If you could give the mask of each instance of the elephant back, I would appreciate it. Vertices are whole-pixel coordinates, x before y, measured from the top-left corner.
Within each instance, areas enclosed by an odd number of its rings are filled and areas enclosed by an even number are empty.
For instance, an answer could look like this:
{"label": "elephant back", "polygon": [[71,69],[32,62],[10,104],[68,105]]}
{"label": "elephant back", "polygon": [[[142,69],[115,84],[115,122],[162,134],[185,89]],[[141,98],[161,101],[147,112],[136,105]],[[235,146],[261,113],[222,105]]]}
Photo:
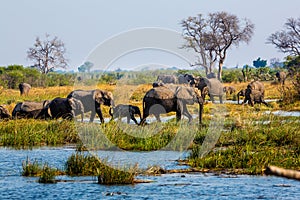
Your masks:
{"label": "elephant back", "polygon": [[164,99],[171,99],[175,98],[175,93],[169,89],[165,87],[156,87],[151,89],[145,94],[145,98]]}
{"label": "elephant back", "polygon": [[264,86],[262,82],[258,81],[252,81],[252,82],[248,84],[247,88],[251,89],[252,90],[257,90],[261,92],[263,95],[264,93]]}
{"label": "elephant back", "polygon": [[222,95],[224,94],[223,85],[219,80],[215,78],[210,78],[212,79],[208,79],[208,83],[207,84],[210,96],[211,95]]}

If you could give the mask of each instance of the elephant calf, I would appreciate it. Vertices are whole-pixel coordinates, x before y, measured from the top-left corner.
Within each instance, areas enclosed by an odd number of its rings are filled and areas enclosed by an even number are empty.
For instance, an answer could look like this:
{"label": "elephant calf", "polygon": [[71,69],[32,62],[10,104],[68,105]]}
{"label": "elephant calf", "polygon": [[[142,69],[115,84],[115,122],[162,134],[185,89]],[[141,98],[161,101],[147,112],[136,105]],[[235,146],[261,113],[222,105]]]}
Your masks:
{"label": "elephant calf", "polygon": [[141,113],[139,107],[131,105],[128,105],[120,104],[113,108],[112,107],[109,109],[109,113],[111,116],[112,117],[111,120],[118,117],[120,121],[121,116],[122,117],[127,117],[127,123],[129,124],[131,118],[137,125],[138,123],[135,117],[134,116],[135,114],[139,115],[140,119],[141,122],[142,120]]}
{"label": "elephant calf", "polygon": [[74,119],[75,117],[76,116],[80,114],[81,116],[81,121],[83,121],[84,113],[84,109],[83,105],[81,101],[73,98],[62,98],[58,97],[54,99],[43,109],[43,111],[41,113],[42,116],[47,116],[44,118],[48,118],[49,117],[53,119],[57,119],[61,117],[64,119]]}
{"label": "elephant calf", "polygon": [[43,109],[45,107],[46,107],[49,102],[48,100],[44,100],[46,101],[39,102],[35,102],[27,101],[19,103],[14,107],[12,114],[12,118],[36,118],[40,113]]}

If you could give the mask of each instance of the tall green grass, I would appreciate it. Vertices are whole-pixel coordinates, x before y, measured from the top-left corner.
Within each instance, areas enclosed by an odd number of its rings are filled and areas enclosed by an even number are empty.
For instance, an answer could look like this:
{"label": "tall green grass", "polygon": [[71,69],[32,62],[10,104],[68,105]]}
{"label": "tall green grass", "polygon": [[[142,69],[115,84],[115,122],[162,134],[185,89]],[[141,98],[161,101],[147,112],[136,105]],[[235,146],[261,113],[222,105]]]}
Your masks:
{"label": "tall green grass", "polygon": [[17,148],[22,148],[47,145],[51,146],[54,145],[59,145],[71,143],[77,143],[79,138],[77,132],[75,128],[74,122],[64,120],[60,121],[52,120],[48,121],[29,119],[18,119],[20,120],[0,121],[0,146],[9,146]]}
{"label": "tall green grass", "polygon": [[261,174],[267,165],[274,165],[286,168],[295,169],[300,169],[300,140],[299,119],[291,117],[278,117],[271,115],[263,115],[255,119],[244,120],[242,124],[238,127],[233,125],[231,131],[223,132],[214,150],[204,157],[200,157],[199,152],[201,147],[201,143],[193,147],[192,152],[189,159],[189,163],[194,167],[204,168],[216,170],[223,170],[251,174]]}

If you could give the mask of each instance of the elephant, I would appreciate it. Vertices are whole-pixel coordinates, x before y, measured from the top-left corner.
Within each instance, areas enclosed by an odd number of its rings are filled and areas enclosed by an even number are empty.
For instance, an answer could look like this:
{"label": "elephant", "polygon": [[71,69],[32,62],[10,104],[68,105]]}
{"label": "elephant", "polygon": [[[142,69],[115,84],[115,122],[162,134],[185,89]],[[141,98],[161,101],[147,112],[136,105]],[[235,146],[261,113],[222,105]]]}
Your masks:
{"label": "elephant", "polygon": [[265,90],[264,87],[263,83],[259,81],[254,81],[250,82],[247,86],[247,88],[248,88],[252,90],[256,90],[260,91],[263,97],[264,97]]}
{"label": "elephant", "polygon": [[26,101],[18,103],[14,108],[12,114],[12,118],[16,119],[17,118],[36,118],[40,113],[48,104],[50,101],[48,100],[44,100],[46,101],[38,102]]}
{"label": "elephant", "polygon": [[258,90],[253,90],[249,88],[248,87],[245,91],[245,98],[243,102],[243,104],[247,102],[248,100],[248,103],[252,106],[254,106],[254,103],[262,103],[266,105],[267,106],[269,105],[264,101],[264,97],[262,92]]}
{"label": "elephant", "polygon": [[187,84],[191,85],[191,86],[195,84],[194,78],[195,79],[193,75],[187,74],[180,74],[178,77],[178,83],[180,84],[184,84],[189,85]]}
{"label": "elephant", "polygon": [[4,107],[0,105],[0,119],[10,119],[11,117],[11,116],[7,109]]}
{"label": "elephant", "polygon": [[58,97],[54,99],[45,107],[43,109],[40,113],[36,118],[39,119],[43,118],[47,119],[48,118],[57,119],[61,117],[64,119],[68,119],[71,120],[75,118],[75,116],[76,116],[80,114],[81,116],[81,122],[83,121],[84,113],[84,109],[83,105],[81,101],[73,98],[64,98]]}
{"label": "elephant", "polygon": [[276,76],[278,80],[278,83],[279,81],[281,85],[284,85],[285,83],[285,79],[286,81],[287,76],[285,72],[281,71],[279,73],[279,70],[276,74]]}
{"label": "elephant", "polygon": [[127,117],[127,122],[129,125],[131,119],[136,123],[134,124],[139,124],[134,116],[135,114],[139,115],[140,119],[141,122],[142,120],[142,118],[141,113],[139,107],[132,105],[128,105],[120,104],[115,107],[111,107],[109,110],[109,114],[110,114],[112,118],[110,119],[113,120],[115,118],[119,118],[119,121],[121,117]]}
{"label": "elephant", "polygon": [[164,83],[160,82],[153,82],[152,87],[157,87],[164,86]]}
{"label": "elephant", "polygon": [[230,95],[236,92],[236,89],[232,86],[224,86],[223,90],[226,94],[230,94]]}
{"label": "elephant", "polygon": [[84,108],[84,112],[91,112],[90,118],[90,122],[93,122],[96,114],[96,112],[99,117],[101,123],[104,123],[104,119],[102,114],[101,107],[100,107],[102,104],[106,106],[114,106],[114,102],[112,93],[110,92],[97,89],[93,90],[75,90],[68,94],[67,98],[71,98],[72,97],[82,102]]}
{"label": "elephant", "polygon": [[176,76],[174,75],[160,75],[157,77],[157,81],[159,82],[166,83],[171,83],[176,84],[178,81]]}
{"label": "elephant", "polygon": [[241,96],[245,97],[245,93],[246,91],[247,90],[243,89],[241,90],[237,93],[238,103],[239,105],[239,101],[240,97]]}
{"label": "elephant", "polygon": [[208,79],[202,77],[200,78],[195,79],[195,87],[198,88],[201,92],[203,100],[204,98],[205,100],[205,95],[207,88],[208,90],[208,95],[210,96],[210,100],[214,103],[214,96],[218,96],[221,104],[223,103],[223,98],[224,92],[222,83],[217,79],[215,78]]}
{"label": "elephant", "polygon": [[202,122],[203,104],[203,100],[199,91],[197,88],[190,87],[184,86],[178,86],[170,84],[166,85],[162,87],[156,87],[151,89],[147,91],[143,99],[143,117],[140,125],[143,125],[145,123],[146,119],[150,114],[154,114],[154,115],[159,123],[161,121],[159,115],[163,113],[168,113],[174,111],[176,112],[176,117],[177,123],[183,116],[183,115],[187,116],[190,123],[192,120],[192,116],[187,109],[187,104],[192,106],[195,102],[199,103],[199,121],[200,125]]}
{"label": "elephant", "polygon": [[20,93],[21,97],[23,95],[28,95],[29,92],[31,88],[31,85],[27,83],[20,83],[19,86]]}

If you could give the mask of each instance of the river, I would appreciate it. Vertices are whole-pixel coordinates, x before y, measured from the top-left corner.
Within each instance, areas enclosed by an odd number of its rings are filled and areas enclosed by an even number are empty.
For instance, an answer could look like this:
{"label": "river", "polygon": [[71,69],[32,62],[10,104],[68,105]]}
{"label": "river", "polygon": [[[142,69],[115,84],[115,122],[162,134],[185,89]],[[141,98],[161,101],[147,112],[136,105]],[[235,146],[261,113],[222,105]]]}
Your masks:
{"label": "river", "polygon": [[[56,183],[57,184],[41,184],[37,182],[38,177],[21,177],[22,163],[28,157],[33,161],[35,159],[41,163],[47,162],[51,167],[64,169],[64,165],[69,156],[75,152],[74,148],[66,146],[67,147],[51,148],[48,147],[29,150],[17,150],[6,148],[0,148],[0,199],[54,199],[58,200],[63,199],[184,199],[288,199],[298,199],[300,195],[300,182],[283,178],[267,176],[227,175],[205,174],[201,173],[183,174],[166,174],[159,176],[136,176],[137,179],[146,180],[150,180],[154,181],[150,183],[142,183],[131,185],[120,185],[108,186],[97,184],[97,177],[79,177],[57,176],[56,179],[61,180],[70,180]],[[177,165],[176,159],[186,156],[187,152],[160,151],[154,152],[131,152],[109,151],[98,151],[93,153],[101,154],[104,157],[110,156],[110,162],[125,162],[129,163],[138,161],[141,168],[155,164],[169,169],[181,167],[186,167]]]}

